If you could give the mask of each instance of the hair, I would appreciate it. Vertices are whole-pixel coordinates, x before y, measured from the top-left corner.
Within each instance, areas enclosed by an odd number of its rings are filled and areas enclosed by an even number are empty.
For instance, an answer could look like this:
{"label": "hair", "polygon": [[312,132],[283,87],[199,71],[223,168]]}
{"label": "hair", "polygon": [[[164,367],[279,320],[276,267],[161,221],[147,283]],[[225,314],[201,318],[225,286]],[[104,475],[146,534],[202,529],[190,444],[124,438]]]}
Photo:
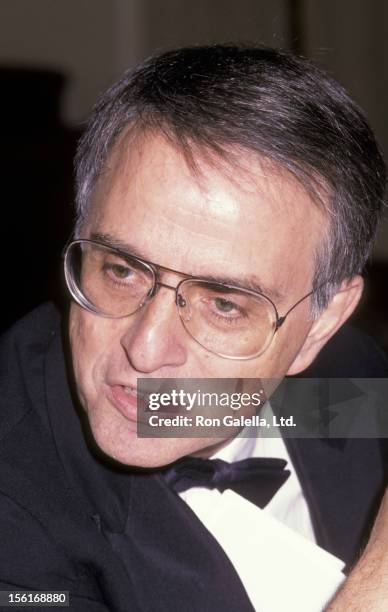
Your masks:
{"label": "hair", "polygon": [[234,45],[213,45],[172,50],[150,58],[133,70],[128,71],[99,98],[80,143],[76,157],[76,185],[77,231],[82,227],[96,182],[101,174],[112,148],[126,130],[157,131],[162,133],[192,161],[202,152],[233,164],[247,152],[254,152],[264,161],[290,172],[304,187],[316,202],[326,210],[328,222],[316,255],[311,314],[317,315],[327,305],[343,281],[361,273],[371,251],[383,205],[385,185],[385,165],[373,134],[361,110],[338,83],[306,59],[270,48]]}

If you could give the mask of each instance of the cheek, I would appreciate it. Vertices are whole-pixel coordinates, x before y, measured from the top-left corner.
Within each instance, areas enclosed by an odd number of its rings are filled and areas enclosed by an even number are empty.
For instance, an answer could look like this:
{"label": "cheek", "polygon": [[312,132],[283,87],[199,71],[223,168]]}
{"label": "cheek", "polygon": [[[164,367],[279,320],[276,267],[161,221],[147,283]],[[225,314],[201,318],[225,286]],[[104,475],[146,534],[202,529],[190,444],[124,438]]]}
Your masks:
{"label": "cheek", "polygon": [[84,362],[84,359],[91,350],[90,346],[93,342],[94,334],[90,333],[87,316],[84,313],[78,306],[73,305],[70,314],[70,323],[69,327],[71,348],[72,352],[73,364],[78,367]]}
{"label": "cheek", "polygon": [[283,377],[287,372],[304,345],[307,336],[312,325],[312,321],[309,320],[309,313],[308,308],[304,311],[290,313],[290,318],[286,320],[284,324],[275,335],[268,357],[268,377]]}
{"label": "cheek", "polygon": [[271,344],[265,352],[255,359],[244,361],[222,360],[222,363],[215,365],[211,361],[211,372],[208,376],[216,376],[220,378],[271,379],[280,379],[284,377],[295,358],[303,346],[307,335],[312,324],[308,319],[308,313],[306,310],[306,315],[293,320],[286,320],[283,326],[276,333]]}
{"label": "cheek", "polygon": [[107,339],[104,333],[104,327],[100,325],[94,316],[75,305],[71,306],[69,330],[73,366],[77,387],[82,397],[90,393],[90,387],[95,379],[107,352]]}
{"label": "cheek", "polygon": [[70,322],[69,326],[70,336],[73,358],[79,361],[84,358],[88,359],[103,353],[113,342],[114,335],[114,330],[110,329],[110,320],[99,317],[88,312],[76,305],[72,305],[70,315]]}

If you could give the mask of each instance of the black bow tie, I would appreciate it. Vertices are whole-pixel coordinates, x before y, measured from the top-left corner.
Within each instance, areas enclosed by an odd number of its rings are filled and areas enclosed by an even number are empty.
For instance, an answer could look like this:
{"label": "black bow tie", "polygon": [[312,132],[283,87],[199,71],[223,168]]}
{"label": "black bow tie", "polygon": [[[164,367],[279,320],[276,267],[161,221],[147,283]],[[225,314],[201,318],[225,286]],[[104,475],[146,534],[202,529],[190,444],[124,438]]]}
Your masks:
{"label": "black bow tie", "polygon": [[164,479],[169,486],[178,493],[182,492],[193,487],[204,487],[222,492],[226,489],[230,489],[262,508],[266,506],[290,475],[290,471],[284,469],[287,464],[285,460],[274,458],[250,458],[232,463],[228,463],[219,459],[209,460],[191,457],[187,457],[167,469],[163,473]]}

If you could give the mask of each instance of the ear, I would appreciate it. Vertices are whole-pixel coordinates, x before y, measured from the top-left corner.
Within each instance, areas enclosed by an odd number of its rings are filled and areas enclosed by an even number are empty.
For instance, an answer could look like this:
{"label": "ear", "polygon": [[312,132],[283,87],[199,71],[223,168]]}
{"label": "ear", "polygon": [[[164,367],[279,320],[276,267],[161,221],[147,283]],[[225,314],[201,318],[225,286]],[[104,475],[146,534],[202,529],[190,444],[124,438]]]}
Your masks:
{"label": "ear", "polygon": [[293,375],[301,372],[309,366],[326,343],[345,322],[354,311],[362,295],[364,284],[362,277],[357,275],[350,279],[343,282],[340,288],[326,308],[313,323],[298,354],[288,370],[287,375]]}

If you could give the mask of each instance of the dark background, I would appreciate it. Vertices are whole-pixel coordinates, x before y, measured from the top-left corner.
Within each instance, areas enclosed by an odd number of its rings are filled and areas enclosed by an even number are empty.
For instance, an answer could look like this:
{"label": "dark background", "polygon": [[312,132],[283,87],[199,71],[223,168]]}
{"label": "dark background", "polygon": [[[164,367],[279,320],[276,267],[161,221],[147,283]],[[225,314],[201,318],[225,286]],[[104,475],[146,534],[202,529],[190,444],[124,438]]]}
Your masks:
{"label": "dark background", "polygon": [[[289,49],[313,58],[341,82],[365,110],[384,150],[388,152],[388,130],[386,116],[388,105],[388,81],[385,68],[388,55],[388,9],[385,0],[195,0],[58,0],[2,0],[0,4],[0,94],[2,195],[0,256],[2,295],[0,329],[4,329],[34,306],[49,298],[62,300],[64,295],[61,267],[61,252],[72,230],[73,212],[72,160],[83,122],[98,93],[127,68],[156,50],[187,44],[236,41],[249,41]],[[372,261],[367,270],[365,295],[353,321],[368,331],[388,350],[388,223],[384,222]]]}

